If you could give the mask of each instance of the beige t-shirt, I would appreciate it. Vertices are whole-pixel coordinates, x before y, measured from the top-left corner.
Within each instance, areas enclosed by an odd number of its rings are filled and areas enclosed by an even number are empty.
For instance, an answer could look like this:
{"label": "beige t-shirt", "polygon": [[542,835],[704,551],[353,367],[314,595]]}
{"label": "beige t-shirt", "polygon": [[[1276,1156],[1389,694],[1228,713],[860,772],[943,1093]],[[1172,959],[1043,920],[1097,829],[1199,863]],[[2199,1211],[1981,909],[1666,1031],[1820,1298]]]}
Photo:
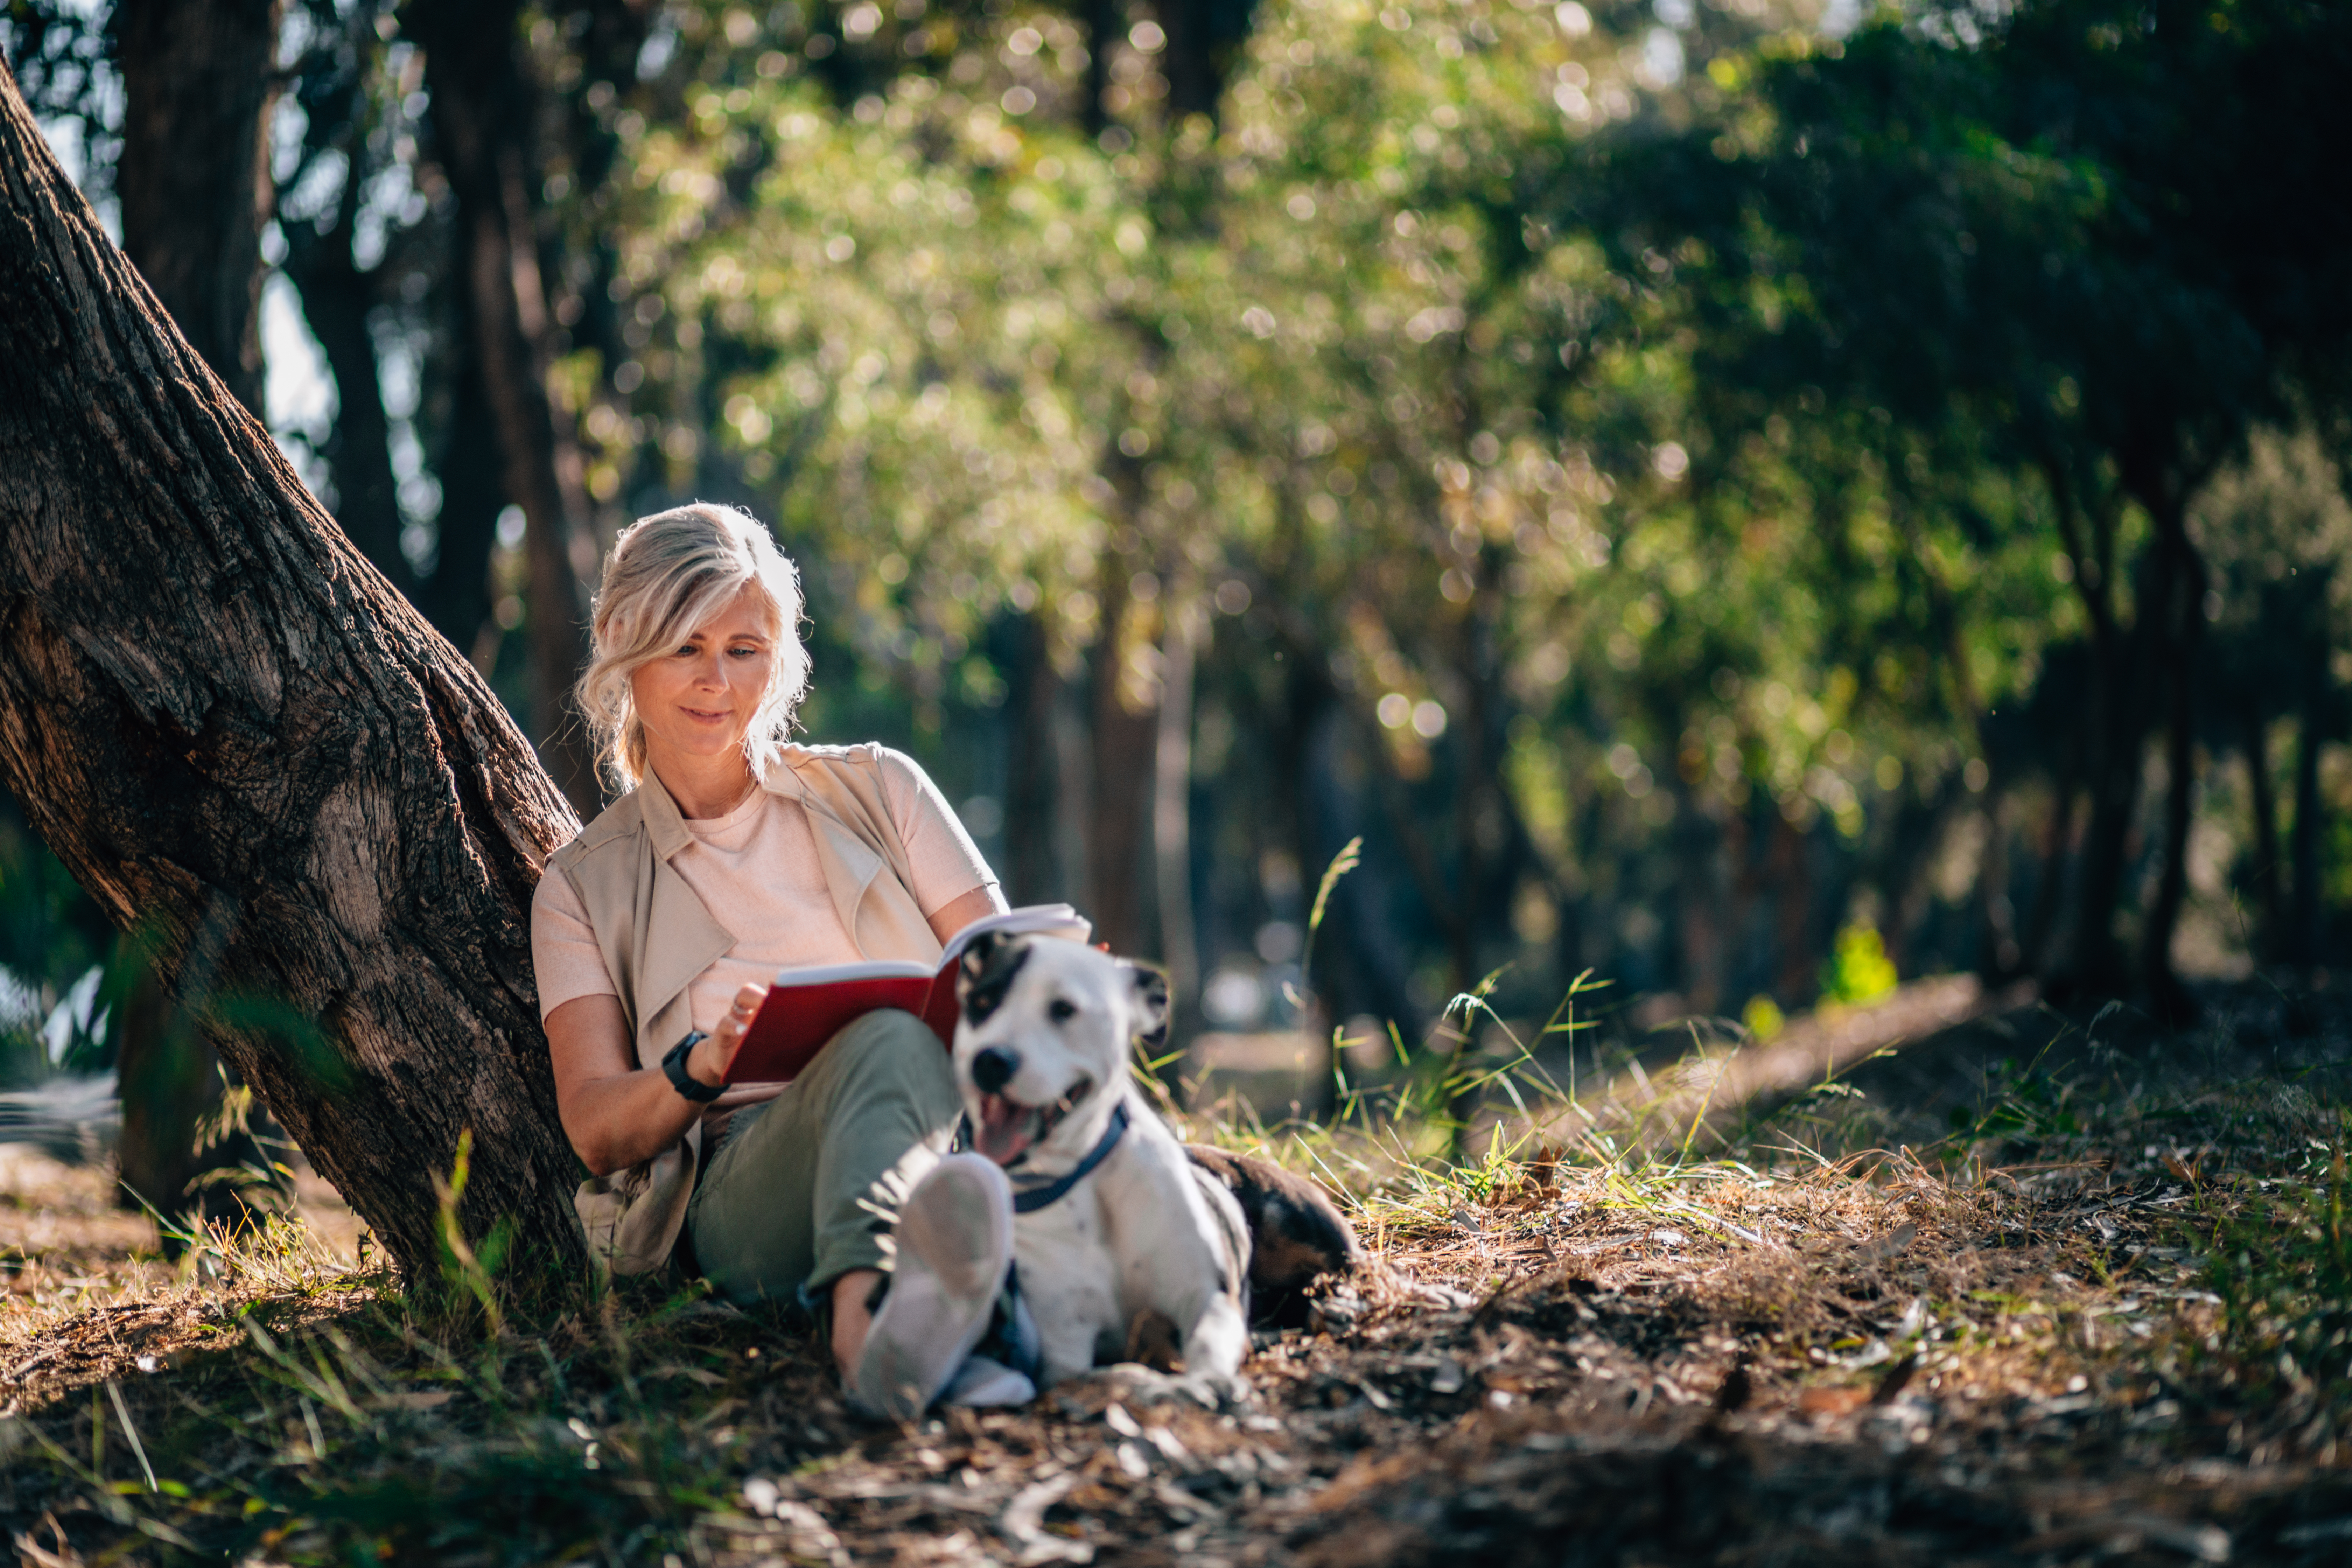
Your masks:
{"label": "beige t-shirt", "polygon": [[[717,921],[737,935],[735,944],[691,983],[688,998],[694,1028],[710,1032],[746,982],[767,984],[781,968],[855,962],[862,957],[842,923],[822,870],[804,806],[762,789],[724,817],[685,821],[693,839],[670,864]],[[994,888],[997,881],[953,811],[919,765],[902,753],[880,748],[885,805],[900,837],[914,881],[908,890],[928,918],[975,888]],[[578,895],[566,877],[550,874],[539,882],[532,907],[532,949],[543,1019],[563,1003],[586,995],[617,994]],[[772,1097],[781,1085],[744,1085],[730,1088],[720,1106]]]}

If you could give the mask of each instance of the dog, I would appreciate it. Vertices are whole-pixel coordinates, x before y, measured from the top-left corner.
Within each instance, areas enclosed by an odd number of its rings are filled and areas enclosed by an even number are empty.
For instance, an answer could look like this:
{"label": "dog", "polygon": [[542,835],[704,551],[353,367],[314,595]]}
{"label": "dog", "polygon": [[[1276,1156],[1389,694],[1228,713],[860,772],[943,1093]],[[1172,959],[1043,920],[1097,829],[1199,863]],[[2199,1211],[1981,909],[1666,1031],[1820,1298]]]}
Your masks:
{"label": "dog", "polygon": [[1161,1378],[1129,1368],[1129,1390],[1187,1395],[1213,1407],[1249,1398],[1238,1371],[1248,1351],[1253,1285],[1276,1297],[1293,1298],[1318,1275],[1349,1271],[1360,1256],[1346,1222],[1313,1186],[1263,1162],[1182,1145],[1135,1085],[1129,1064],[1136,1043],[1164,1043],[1170,1005],[1160,972],[1065,939],[1003,935],[977,942],[961,961],[953,1062],[972,1147],[1004,1168],[1015,1186],[1014,1258],[1022,1290],[1040,1331],[1044,1387],[1124,1361],[1152,1359]]}

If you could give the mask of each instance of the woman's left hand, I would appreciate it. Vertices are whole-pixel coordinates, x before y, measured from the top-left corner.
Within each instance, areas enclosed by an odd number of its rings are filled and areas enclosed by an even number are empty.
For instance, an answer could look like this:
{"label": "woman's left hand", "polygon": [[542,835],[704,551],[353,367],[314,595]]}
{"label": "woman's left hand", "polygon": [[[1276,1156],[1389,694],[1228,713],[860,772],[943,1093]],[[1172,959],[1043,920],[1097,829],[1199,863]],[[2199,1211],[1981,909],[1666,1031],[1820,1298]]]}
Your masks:
{"label": "woman's left hand", "polygon": [[698,1080],[713,1086],[724,1084],[744,1036],[766,995],[769,987],[749,982],[740,988],[730,1005],[711,1033],[696,1046],[688,1065],[689,1073]]}

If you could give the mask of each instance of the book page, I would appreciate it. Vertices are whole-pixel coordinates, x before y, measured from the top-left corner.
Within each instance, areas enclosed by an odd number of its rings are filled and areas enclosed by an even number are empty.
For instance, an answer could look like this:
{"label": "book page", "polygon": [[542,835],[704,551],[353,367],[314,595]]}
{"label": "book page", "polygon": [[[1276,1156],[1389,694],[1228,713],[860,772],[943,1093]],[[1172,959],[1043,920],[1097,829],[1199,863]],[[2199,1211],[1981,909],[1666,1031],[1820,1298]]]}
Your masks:
{"label": "book page", "polygon": [[878,960],[793,968],[779,971],[772,983],[775,987],[806,987],[848,981],[884,978],[929,979],[933,972],[929,965],[906,960]]}
{"label": "book page", "polygon": [[1091,933],[1092,923],[1066,902],[1022,907],[980,918],[956,932],[943,948],[942,967],[952,966],[966,948],[982,936],[996,931],[1015,934],[1045,934],[1084,942]]}

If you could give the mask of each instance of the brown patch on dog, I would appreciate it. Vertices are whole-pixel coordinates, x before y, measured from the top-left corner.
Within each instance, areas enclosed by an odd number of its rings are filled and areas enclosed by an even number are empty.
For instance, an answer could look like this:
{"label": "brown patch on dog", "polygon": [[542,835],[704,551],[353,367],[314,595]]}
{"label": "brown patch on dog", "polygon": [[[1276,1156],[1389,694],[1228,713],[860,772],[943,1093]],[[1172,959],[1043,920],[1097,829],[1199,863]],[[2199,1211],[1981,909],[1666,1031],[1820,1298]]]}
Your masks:
{"label": "brown patch on dog", "polygon": [[1178,1373],[1183,1371],[1180,1338],[1173,1320],[1156,1310],[1148,1308],[1139,1310],[1129,1325],[1125,1359],[1143,1364],[1163,1373]]}
{"label": "brown patch on dog", "polygon": [[1355,1233],[1325,1193],[1309,1179],[1260,1159],[1189,1143],[1185,1152],[1196,1166],[1223,1185],[1238,1202],[1250,1235],[1251,1316],[1283,1326],[1305,1326],[1307,1313],[1306,1289],[1320,1277],[1349,1275],[1363,1260]]}

